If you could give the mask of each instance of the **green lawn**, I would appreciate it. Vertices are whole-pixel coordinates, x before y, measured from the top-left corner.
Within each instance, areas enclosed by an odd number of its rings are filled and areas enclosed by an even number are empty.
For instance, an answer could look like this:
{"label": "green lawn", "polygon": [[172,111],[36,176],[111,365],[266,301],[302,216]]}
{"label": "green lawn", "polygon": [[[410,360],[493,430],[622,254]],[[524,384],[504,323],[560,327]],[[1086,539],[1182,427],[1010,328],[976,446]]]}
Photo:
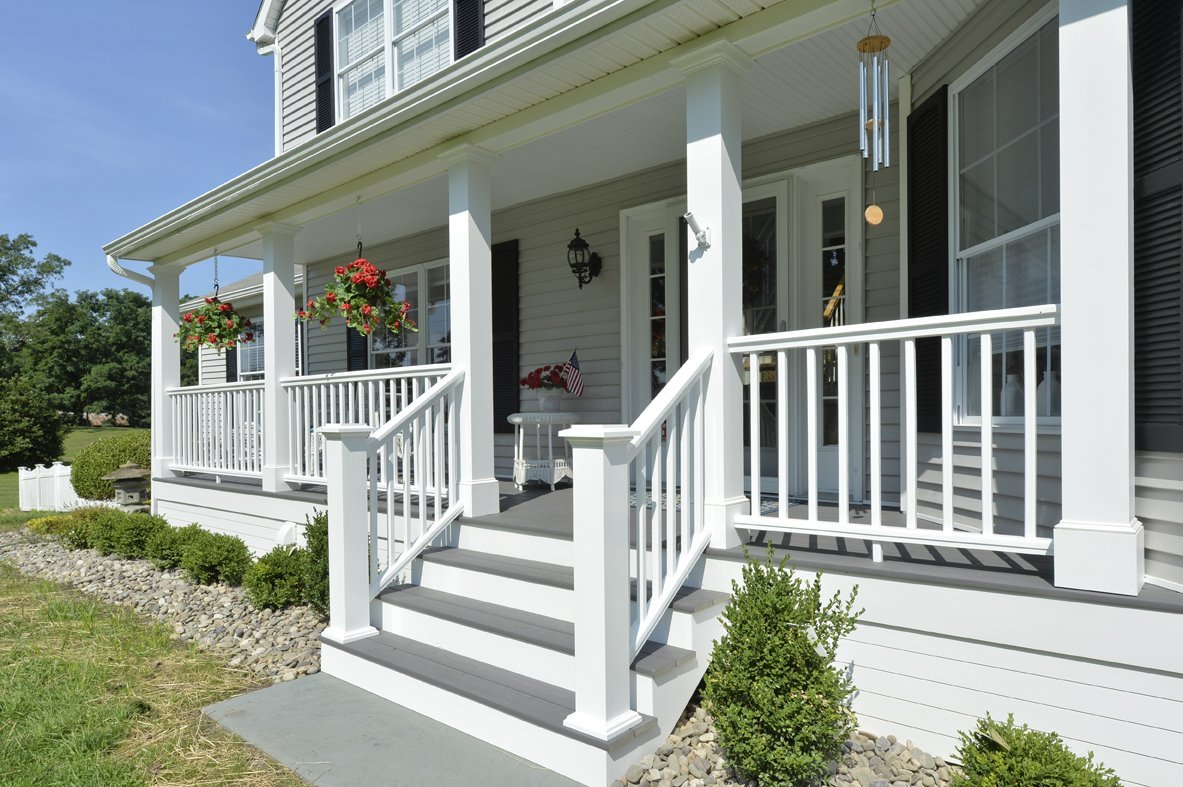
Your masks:
{"label": "green lawn", "polygon": [[217,659],[170,641],[167,627],[142,623],[129,609],[108,606],[51,583],[22,576],[12,567],[0,562],[0,784],[39,787],[44,785],[239,784],[270,785],[302,785],[293,774],[201,715],[199,708],[256,687],[251,675],[228,668]]}
{"label": "green lawn", "polygon": [[[134,431],[149,431],[145,429],[132,429],[119,427],[106,426],[102,427],[70,427],[65,436],[61,461],[69,462],[73,460],[81,449],[89,445],[104,435]],[[0,474],[0,511],[7,509],[15,509],[19,507],[18,475],[17,470]]]}

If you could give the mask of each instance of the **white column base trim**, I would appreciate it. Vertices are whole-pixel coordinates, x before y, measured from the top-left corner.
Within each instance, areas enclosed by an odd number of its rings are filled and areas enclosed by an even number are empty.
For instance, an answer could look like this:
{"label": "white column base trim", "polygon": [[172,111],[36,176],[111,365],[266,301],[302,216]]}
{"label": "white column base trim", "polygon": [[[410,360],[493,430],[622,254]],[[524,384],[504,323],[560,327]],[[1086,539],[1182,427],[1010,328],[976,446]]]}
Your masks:
{"label": "white column base trim", "polygon": [[286,466],[282,467],[264,465],[262,472],[262,489],[267,492],[285,492],[289,491],[293,488],[284,478],[290,469]]}
{"label": "white column base trim", "polygon": [[496,514],[500,512],[500,485],[496,478],[490,478],[471,481],[460,481],[460,498],[464,505],[464,515],[469,517]]}
{"label": "white column base trim", "polygon": [[1056,526],[1054,534],[1054,570],[1056,586],[1126,595],[1138,595],[1145,580],[1145,535],[1142,523],[1135,519],[1127,524],[1111,524],[1062,521]]}
{"label": "white column base trim", "polygon": [[603,741],[610,741],[618,735],[630,729],[643,721],[642,716],[634,710],[629,710],[613,718],[606,721],[595,716],[582,714],[578,712],[573,713],[564,720],[564,726]]}
{"label": "white column base trim", "polygon": [[734,524],[736,516],[746,513],[750,510],[750,501],[745,495],[728,499],[706,500],[704,506],[705,525],[711,534],[711,549],[728,549],[737,547],[743,542]]}
{"label": "white column base trim", "polygon": [[323,630],[321,635],[323,638],[342,645],[376,636],[380,633],[377,628],[371,626],[367,626],[349,630],[345,630],[330,626]]}
{"label": "white column base trim", "polygon": [[157,478],[169,478],[178,475],[172,469],[173,456],[159,456],[152,459],[151,466],[152,477]]}

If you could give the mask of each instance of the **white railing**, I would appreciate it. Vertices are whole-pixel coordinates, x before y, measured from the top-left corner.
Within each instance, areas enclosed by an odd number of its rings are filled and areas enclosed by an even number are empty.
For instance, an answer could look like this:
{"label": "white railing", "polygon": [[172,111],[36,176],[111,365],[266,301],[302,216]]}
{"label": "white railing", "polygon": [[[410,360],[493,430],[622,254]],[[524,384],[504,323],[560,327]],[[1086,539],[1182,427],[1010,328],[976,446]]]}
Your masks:
{"label": "white railing", "polygon": [[[747,357],[750,410],[749,414],[750,476],[753,480],[751,515],[736,517],[740,527],[856,538],[873,542],[875,559],[880,559],[882,542],[912,543],[1047,554],[1051,552],[1051,539],[1037,536],[1037,488],[1036,331],[1059,325],[1058,307],[1048,305],[739,337],[728,342],[732,353]],[[1023,404],[1021,416],[1024,462],[1024,512],[1021,534],[1002,534],[995,530],[993,335],[1008,332],[1022,332]],[[980,429],[981,519],[969,525],[954,520],[954,340],[961,337],[980,346],[980,424],[958,424],[958,428]],[[917,514],[918,456],[916,341],[927,338],[939,339],[941,364],[941,504],[936,523],[921,526]],[[908,502],[902,524],[885,525],[883,514],[883,344],[901,342],[903,483],[902,500]],[[835,354],[837,394],[837,497],[833,520],[819,516],[819,358],[823,352]],[[852,386],[862,386],[863,379],[850,373],[850,355],[865,346],[868,363],[867,375],[869,439],[869,524],[851,522],[851,452],[863,449],[851,442]],[[760,356],[775,355],[777,443],[766,447],[761,441]],[[805,388],[805,419],[800,429],[790,423],[790,381],[793,376],[790,354],[804,354]],[[759,492],[764,448],[776,449],[776,515],[765,514]],[[805,517],[791,517],[792,505],[803,495],[790,495],[800,441],[804,439]]]}
{"label": "white railing", "polygon": [[[632,426],[576,426],[561,432],[572,448],[574,483],[573,515],[574,553],[575,712],[564,721],[568,727],[605,739],[641,720],[631,705],[629,671],[632,662],[706,548],[710,538],[704,522],[703,488],[704,468],[704,399],[714,352],[703,347],[684,364]],[[630,585],[636,588],[630,601]]]}
{"label": "white railing", "polygon": [[459,491],[461,439],[459,417],[464,370],[454,370],[378,429],[356,424],[329,424],[319,429],[326,441],[327,493],[330,569],[330,622],[324,636],[340,643],[377,633],[370,624],[370,601],[390,583],[463,512]]}
{"label": "white railing", "polygon": [[168,389],[167,393],[172,411],[174,453],[172,463],[173,470],[261,478],[263,466],[264,383],[260,381]]}
{"label": "white railing", "polygon": [[288,378],[280,381],[288,401],[291,423],[290,440],[291,472],[284,477],[290,482],[307,483],[325,483],[324,439],[316,431],[326,424],[363,424],[376,429],[381,428],[448,373],[449,365],[428,365]]}

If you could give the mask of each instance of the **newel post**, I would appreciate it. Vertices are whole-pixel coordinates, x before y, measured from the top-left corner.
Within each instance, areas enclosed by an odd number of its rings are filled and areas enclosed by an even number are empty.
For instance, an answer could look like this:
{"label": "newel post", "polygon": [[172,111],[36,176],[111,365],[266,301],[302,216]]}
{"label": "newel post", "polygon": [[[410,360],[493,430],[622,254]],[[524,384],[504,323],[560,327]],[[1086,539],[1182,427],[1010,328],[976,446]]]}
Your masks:
{"label": "newel post", "polygon": [[576,426],[560,433],[571,445],[574,476],[579,479],[574,488],[575,695],[575,712],[565,719],[566,726],[605,741],[640,722],[642,717],[631,708],[630,691],[631,655],[628,516],[629,512],[629,443],[635,432],[624,426]]}
{"label": "newel post", "polygon": [[378,631],[371,625],[370,612],[368,498],[367,445],[371,430],[370,426],[331,424],[317,430],[325,438],[329,556],[329,587],[330,595],[329,624],[322,634],[327,639],[342,644],[376,635]]}

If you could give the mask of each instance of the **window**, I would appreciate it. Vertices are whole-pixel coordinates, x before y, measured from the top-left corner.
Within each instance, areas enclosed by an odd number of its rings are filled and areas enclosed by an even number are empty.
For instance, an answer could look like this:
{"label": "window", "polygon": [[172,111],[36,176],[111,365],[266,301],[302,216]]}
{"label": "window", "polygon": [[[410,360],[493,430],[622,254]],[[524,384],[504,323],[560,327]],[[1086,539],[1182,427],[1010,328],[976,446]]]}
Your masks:
{"label": "window", "polygon": [[370,335],[370,368],[385,368],[450,362],[450,289],[447,262],[437,262],[390,272],[396,288],[395,298],[408,300],[412,306],[407,315],[418,325],[419,332],[404,331],[395,337],[383,328]]}
{"label": "window", "polygon": [[[956,297],[960,311],[990,310],[1058,302],[1060,298],[1058,80],[1058,25],[1054,16],[961,87],[954,86],[956,215],[954,224]],[[1023,338],[1020,332],[996,336],[993,345],[993,412],[1004,418],[1022,416]],[[1047,329],[1037,333],[1038,414],[1058,417],[1059,329]],[[980,415],[980,346],[973,336],[963,346],[962,414],[972,417]]]}
{"label": "window", "polygon": [[264,374],[264,326],[261,319],[255,319],[253,331],[254,337],[253,341],[240,343],[238,347],[238,381],[244,381],[262,379]]}
{"label": "window", "polygon": [[446,0],[353,0],[336,11],[336,61],[340,117],[352,117],[391,95],[414,85],[452,62],[450,1]]}

